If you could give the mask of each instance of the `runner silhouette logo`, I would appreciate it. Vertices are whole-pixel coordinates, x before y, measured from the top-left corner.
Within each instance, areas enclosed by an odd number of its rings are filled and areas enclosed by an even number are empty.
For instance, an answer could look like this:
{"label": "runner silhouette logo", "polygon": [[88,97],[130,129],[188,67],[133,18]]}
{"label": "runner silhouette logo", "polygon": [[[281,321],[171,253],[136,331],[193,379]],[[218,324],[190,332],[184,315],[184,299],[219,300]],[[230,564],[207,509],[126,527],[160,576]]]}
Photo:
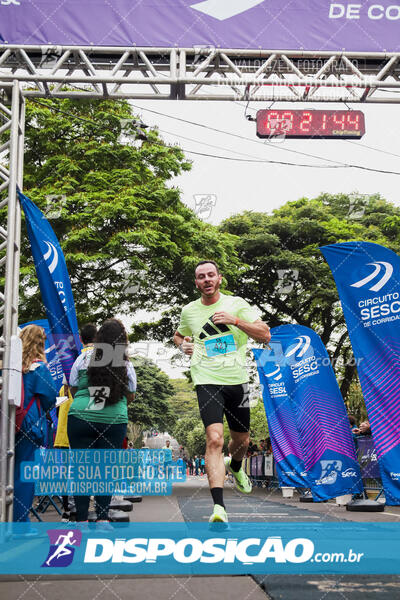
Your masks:
{"label": "runner silhouette logo", "polygon": [[75,549],[80,546],[82,538],[82,532],[78,530],[60,529],[46,530],[50,542],[50,546],[48,554],[42,566],[46,568],[48,567],[52,568],[67,567],[72,563],[74,557]]}

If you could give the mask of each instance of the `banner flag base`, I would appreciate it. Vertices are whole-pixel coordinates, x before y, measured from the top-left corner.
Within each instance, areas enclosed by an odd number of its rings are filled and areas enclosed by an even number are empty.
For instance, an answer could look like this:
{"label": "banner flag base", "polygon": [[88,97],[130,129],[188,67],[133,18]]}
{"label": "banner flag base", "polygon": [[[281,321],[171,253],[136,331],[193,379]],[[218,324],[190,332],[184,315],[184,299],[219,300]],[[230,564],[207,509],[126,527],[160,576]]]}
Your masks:
{"label": "banner flag base", "polygon": [[354,512],[383,512],[385,508],[385,504],[374,500],[366,499],[357,499],[353,500],[346,505],[346,510]]}

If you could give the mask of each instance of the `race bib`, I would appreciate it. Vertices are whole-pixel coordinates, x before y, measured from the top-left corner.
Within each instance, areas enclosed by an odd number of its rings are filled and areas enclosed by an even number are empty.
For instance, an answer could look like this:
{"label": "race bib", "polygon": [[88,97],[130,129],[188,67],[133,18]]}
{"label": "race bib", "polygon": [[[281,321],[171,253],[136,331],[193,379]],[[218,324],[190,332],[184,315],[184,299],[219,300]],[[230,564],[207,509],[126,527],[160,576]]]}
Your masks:
{"label": "race bib", "polygon": [[221,355],[225,355],[236,351],[237,349],[233,334],[229,334],[220,337],[204,341],[205,345],[206,353],[208,357],[213,357]]}
{"label": "race bib", "polygon": [[106,403],[106,401],[110,394],[110,388],[103,386],[89,386],[89,390],[90,398],[89,402],[85,410],[91,411],[95,411],[104,410]]}

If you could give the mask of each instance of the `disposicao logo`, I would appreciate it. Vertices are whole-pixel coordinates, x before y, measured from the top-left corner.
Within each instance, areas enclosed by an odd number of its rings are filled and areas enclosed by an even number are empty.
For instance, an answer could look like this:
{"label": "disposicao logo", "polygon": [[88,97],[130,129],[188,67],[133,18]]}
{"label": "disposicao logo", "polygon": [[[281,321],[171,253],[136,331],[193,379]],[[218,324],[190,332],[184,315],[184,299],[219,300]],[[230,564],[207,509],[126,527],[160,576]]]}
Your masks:
{"label": "disposicao logo", "polygon": [[120,538],[114,541],[110,539],[88,539],[84,559],[84,563],[156,563],[159,559],[163,560],[168,559],[183,564],[191,564],[196,562],[214,564],[234,563],[237,561],[248,565],[265,563],[269,559],[279,563],[303,563],[310,560],[314,552],[314,544],[309,538],[298,538],[292,539],[285,544],[280,536],[271,536],[267,538],[248,538],[240,541],[236,539],[211,538],[204,541],[194,538],[185,538],[178,541],[168,538]]}
{"label": "disposicao logo", "polygon": [[289,357],[297,354],[296,359],[303,357],[309,348],[310,347],[311,339],[309,336],[306,335],[295,338],[299,342],[295,346],[290,348],[284,356]]}
{"label": "disposicao logo", "polygon": [[50,546],[47,558],[42,565],[42,567],[51,567],[56,568],[63,567],[67,567],[72,563],[76,547],[79,547],[82,539],[82,532],[78,530],[57,529],[47,531],[50,543]]}
{"label": "disposicao logo", "polygon": [[49,242],[45,241],[45,245],[46,244],[48,249],[47,251],[43,256],[44,260],[48,263],[48,266],[50,273],[53,273],[56,268],[58,264],[58,254],[57,250],[53,244]]}
{"label": "disposicao logo", "polygon": [[223,21],[237,15],[241,14],[262,3],[265,0],[206,0],[201,2],[191,5],[192,8],[218,20]]}
{"label": "disposicao logo", "polygon": [[371,291],[378,292],[389,280],[393,273],[393,267],[390,263],[383,261],[375,261],[377,262],[368,263],[366,264],[374,267],[374,271],[364,278],[360,280],[355,283],[351,284],[351,287],[359,288],[363,287],[373,280],[379,277],[381,273],[382,269],[384,269],[384,272],[382,276],[373,286],[368,289]]}

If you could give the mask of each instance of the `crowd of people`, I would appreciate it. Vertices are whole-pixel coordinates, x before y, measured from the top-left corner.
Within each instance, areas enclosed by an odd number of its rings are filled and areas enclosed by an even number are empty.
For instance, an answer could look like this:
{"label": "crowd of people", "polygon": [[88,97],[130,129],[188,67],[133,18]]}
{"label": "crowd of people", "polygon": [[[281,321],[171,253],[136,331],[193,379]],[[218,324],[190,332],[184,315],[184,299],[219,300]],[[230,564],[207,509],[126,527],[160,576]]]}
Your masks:
{"label": "crowd of people", "polygon": [[[20,335],[22,341],[23,393],[21,408],[17,410],[16,421],[14,490],[14,521],[21,522],[29,521],[29,514],[34,498],[34,483],[22,481],[20,470],[22,462],[33,462],[36,450],[47,443],[47,421],[49,410],[55,407],[58,399],[58,419],[57,432],[54,442],[54,447],[77,449],[122,449],[126,437],[128,418],[128,403],[133,401],[136,388],[136,376],[134,368],[127,356],[128,336],[122,323],[117,319],[108,319],[98,329],[90,323],[81,329],[82,350],[72,367],[68,381],[64,383],[62,390],[58,390],[46,363],[45,350],[45,331],[34,323],[24,328]],[[90,496],[78,496],[74,497],[76,509],[76,520],[80,522],[88,521]],[[107,521],[111,496],[95,496],[97,522]],[[68,498],[64,497],[63,503],[65,512],[68,506]],[[112,349],[108,359],[103,355]]]}

